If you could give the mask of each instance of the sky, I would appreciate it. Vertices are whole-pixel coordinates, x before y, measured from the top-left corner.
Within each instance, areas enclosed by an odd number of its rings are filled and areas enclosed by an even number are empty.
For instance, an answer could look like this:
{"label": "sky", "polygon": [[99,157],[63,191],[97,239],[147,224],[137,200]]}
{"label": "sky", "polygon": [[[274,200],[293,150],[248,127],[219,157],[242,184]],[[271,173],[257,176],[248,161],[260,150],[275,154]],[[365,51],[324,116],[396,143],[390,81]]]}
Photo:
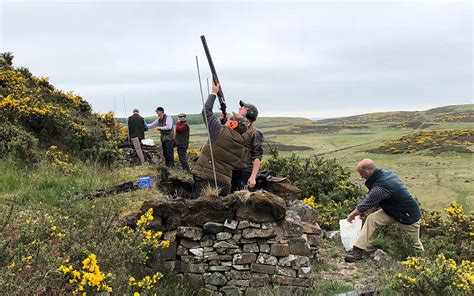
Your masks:
{"label": "sky", "polygon": [[201,112],[202,104],[196,62],[198,56],[204,95],[207,96],[206,78],[212,78],[199,36],[205,34],[219,77],[229,110],[237,111],[240,99],[256,105],[261,116],[298,116],[310,118],[327,118],[383,111],[422,110],[445,105],[473,103],[473,3],[469,1],[225,1],[30,1],[0,0],[0,52],[11,51],[14,55],[14,66],[27,66],[34,75],[49,77],[51,83],[59,89],[73,91],[88,101],[96,112],[115,111],[118,117],[130,114],[133,108],[139,108],[142,115],[154,115],[155,107],[162,106],[168,114]]}

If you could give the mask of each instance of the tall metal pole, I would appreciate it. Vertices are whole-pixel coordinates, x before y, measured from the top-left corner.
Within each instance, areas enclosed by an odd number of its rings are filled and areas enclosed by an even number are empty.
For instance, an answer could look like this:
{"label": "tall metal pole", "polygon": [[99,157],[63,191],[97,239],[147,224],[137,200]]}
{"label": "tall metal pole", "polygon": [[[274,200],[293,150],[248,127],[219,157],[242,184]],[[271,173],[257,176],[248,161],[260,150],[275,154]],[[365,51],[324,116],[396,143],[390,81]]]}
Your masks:
{"label": "tall metal pole", "polygon": [[198,57],[196,55],[196,61],[198,77],[200,90],[201,97],[203,108],[203,116],[205,120],[206,129],[208,133],[208,140],[210,148],[211,159],[213,170],[214,180],[216,190],[218,188],[217,181],[213,151],[212,146],[209,129],[208,121],[206,112],[205,108],[205,104],[203,94],[201,79]]}
{"label": "tall metal pole", "polygon": [[209,80],[210,79],[206,78],[207,84],[208,97],[210,95]]}
{"label": "tall metal pole", "polygon": [[127,116],[128,114],[126,110],[125,100],[123,94],[122,95],[122,99],[124,108],[125,116],[127,127],[128,140],[130,143],[130,132],[128,126],[128,116]]}

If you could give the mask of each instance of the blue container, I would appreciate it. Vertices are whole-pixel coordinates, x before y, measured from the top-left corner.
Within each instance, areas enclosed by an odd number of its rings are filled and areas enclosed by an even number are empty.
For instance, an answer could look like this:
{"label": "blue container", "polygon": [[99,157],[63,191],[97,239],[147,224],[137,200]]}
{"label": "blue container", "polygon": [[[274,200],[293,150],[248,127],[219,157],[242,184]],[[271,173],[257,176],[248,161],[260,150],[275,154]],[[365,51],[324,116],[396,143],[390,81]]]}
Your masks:
{"label": "blue container", "polygon": [[142,177],[137,180],[137,184],[140,188],[147,189],[147,190],[151,189],[151,177]]}

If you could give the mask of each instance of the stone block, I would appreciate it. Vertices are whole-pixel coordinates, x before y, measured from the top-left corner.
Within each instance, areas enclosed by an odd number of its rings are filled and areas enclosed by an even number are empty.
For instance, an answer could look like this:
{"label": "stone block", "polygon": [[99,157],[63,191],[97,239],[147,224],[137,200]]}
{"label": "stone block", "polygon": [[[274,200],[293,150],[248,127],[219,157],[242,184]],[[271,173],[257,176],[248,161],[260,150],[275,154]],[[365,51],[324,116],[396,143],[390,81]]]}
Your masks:
{"label": "stone block", "polygon": [[251,228],[252,227],[257,228],[261,228],[261,224],[259,223],[249,222]]}
{"label": "stone block", "polygon": [[243,247],[243,252],[249,252],[258,253],[259,251],[259,247],[257,243],[253,243],[251,244],[244,244]]}
{"label": "stone block", "polygon": [[225,232],[220,232],[216,234],[216,239],[219,241],[227,240],[231,238],[232,236],[232,234]]}
{"label": "stone block", "polygon": [[250,264],[246,264],[242,265],[235,265],[231,266],[236,270],[241,271],[246,271],[250,270]]}
{"label": "stone block", "polygon": [[249,221],[247,221],[243,220],[245,221],[240,221],[238,225],[238,229],[244,229],[250,227],[250,225]]}
{"label": "stone block", "polygon": [[165,240],[169,240],[171,242],[176,241],[177,237],[177,230],[171,230],[167,232],[164,235],[163,239]]}
{"label": "stone block", "polygon": [[208,271],[209,265],[205,263],[195,263],[197,264],[191,263],[182,263],[181,266],[181,272],[188,273],[197,273],[202,274]]}
{"label": "stone block", "polygon": [[275,256],[272,256],[264,253],[260,253],[257,259],[256,263],[270,265],[277,265],[278,260],[277,259]]}
{"label": "stone block", "polygon": [[204,257],[204,252],[203,248],[192,248],[194,249],[189,249],[189,252],[196,257]]}
{"label": "stone block", "polygon": [[[255,274],[255,273],[251,275],[250,282],[250,286],[253,287],[261,287],[269,285],[271,280],[271,276],[267,274]],[[251,292],[251,290],[247,289],[247,293]],[[250,295],[258,295],[256,294],[247,294]]]}
{"label": "stone block", "polygon": [[271,265],[260,264],[256,263],[252,263],[251,266],[251,271],[257,273],[263,273],[273,275],[275,272],[275,266]]}
{"label": "stone block", "polygon": [[237,245],[229,243],[225,241],[220,241],[216,243],[212,246],[216,249],[238,249],[239,247]]}
{"label": "stone block", "polygon": [[201,228],[197,227],[187,227],[181,226],[177,228],[177,236],[180,237],[189,239],[195,241],[197,241],[201,239],[203,235],[203,231]]}
{"label": "stone block", "polygon": [[234,230],[237,229],[238,223],[240,222],[233,220],[225,220],[224,225],[224,227]]}
{"label": "stone block", "polygon": [[182,261],[165,261],[163,264],[164,267],[168,272],[175,273],[180,271],[180,262]]}
{"label": "stone block", "polygon": [[223,286],[225,285],[227,281],[226,277],[222,273],[218,272],[214,272],[212,273],[207,273],[203,275],[204,280],[206,284],[208,284],[218,286]]}
{"label": "stone block", "polygon": [[177,248],[176,254],[179,256],[185,256],[189,254],[189,253],[188,249],[181,245],[180,244]]}
{"label": "stone block", "polygon": [[322,234],[322,230],[319,225],[315,222],[314,223],[308,222],[302,222],[302,224],[303,232],[307,234],[314,234],[318,235]]}
{"label": "stone block", "polygon": [[219,265],[217,266],[210,266],[209,269],[210,272],[222,272],[230,270],[232,268],[229,266],[225,266]]}
{"label": "stone block", "polygon": [[277,224],[276,222],[263,222],[265,223],[261,223],[261,228],[264,229],[268,229],[273,228],[278,225]]}
{"label": "stone block", "polygon": [[303,278],[309,278],[310,276],[311,269],[308,265],[307,267],[302,267],[298,269],[298,277]]}
{"label": "stone block", "polygon": [[309,266],[309,257],[305,256],[294,256],[296,257],[293,263],[292,267],[296,269],[298,269],[302,267],[306,267]]}
{"label": "stone block", "polygon": [[292,267],[297,258],[295,255],[290,254],[289,256],[280,258],[278,261],[278,266],[287,267]]}
{"label": "stone block", "polygon": [[235,264],[240,265],[253,263],[256,261],[257,257],[258,256],[254,253],[242,253],[240,254],[235,254],[233,257],[233,261],[232,261],[235,266]]}
{"label": "stone block", "polygon": [[203,287],[205,288],[213,291],[218,291],[218,287],[214,285],[207,284]]}
{"label": "stone block", "polygon": [[225,253],[225,254],[232,255],[242,253],[242,251],[239,247],[238,249],[227,249]]}
{"label": "stone block", "polygon": [[299,237],[303,234],[303,230],[301,222],[301,218],[298,215],[296,211],[288,210],[286,212],[285,218],[282,225],[285,232],[285,235],[291,237]]}
{"label": "stone block", "polygon": [[311,246],[320,246],[323,242],[323,237],[320,235],[313,235],[309,234],[307,235],[308,243]]}
{"label": "stone block", "polygon": [[243,293],[238,287],[234,286],[226,286],[219,289],[219,291],[223,293],[226,296],[242,296],[243,294]]}
{"label": "stone block", "polygon": [[229,280],[250,280],[252,275],[250,271],[244,271],[230,270],[232,271],[225,272],[226,278]]}
{"label": "stone block", "polygon": [[305,256],[309,256],[311,254],[309,245],[304,238],[298,237],[300,238],[291,238],[289,241],[289,248],[290,254],[297,255]]}
{"label": "stone block", "polygon": [[288,244],[272,244],[271,247],[270,255],[275,256],[280,256],[280,257],[284,256],[288,256],[290,253],[290,249]]}
{"label": "stone block", "polygon": [[296,270],[287,267],[283,267],[277,266],[276,269],[276,274],[288,277],[296,277],[297,275],[297,274]]}
{"label": "stone block", "polygon": [[224,229],[224,224],[220,223],[212,222],[207,222],[203,225],[203,229],[205,233],[215,234],[223,231]]}
{"label": "stone block", "polygon": [[251,228],[247,228],[243,230],[243,235],[242,233],[243,238],[249,239],[256,238],[266,238],[275,237],[276,235],[273,229],[265,229]]}
{"label": "stone block", "polygon": [[231,255],[213,255],[209,257],[208,260],[212,260],[227,261],[231,261],[233,258],[233,256]]}
{"label": "stone block", "polygon": [[262,244],[260,245],[259,246],[259,251],[263,253],[268,253],[266,254],[270,253],[271,249],[269,244]]}

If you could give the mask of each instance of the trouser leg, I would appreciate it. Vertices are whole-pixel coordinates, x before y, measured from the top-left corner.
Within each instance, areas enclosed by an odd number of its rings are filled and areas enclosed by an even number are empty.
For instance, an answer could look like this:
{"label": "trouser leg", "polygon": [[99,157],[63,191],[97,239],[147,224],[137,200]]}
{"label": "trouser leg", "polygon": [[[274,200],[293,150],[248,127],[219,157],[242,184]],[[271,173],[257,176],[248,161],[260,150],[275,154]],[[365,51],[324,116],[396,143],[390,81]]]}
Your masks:
{"label": "trouser leg", "polygon": [[413,240],[414,244],[414,248],[419,250],[424,251],[424,249],[420,239],[420,221],[418,221],[414,223],[409,225],[398,223],[399,226],[401,231],[406,234],[410,236]]}
{"label": "trouser leg", "polygon": [[242,178],[242,171],[240,170],[234,170],[232,174],[231,191],[231,192],[238,191],[243,189]]}
{"label": "trouser leg", "polygon": [[174,156],[173,141],[171,140],[164,140],[166,141],[162,141],[162,145],[163,153],[167,167],[174,167]]}
{"label": "trouser leg", "polygon": [[396,223],[395,219],[389,216],[381,209],[369,215],[368,215],[359,235],[354,245],[360,249],[367,250],[372,247],[372,242],[371,238],[373,234],[377,227],[377,226],[384,225],[392,224]]}
{"label": "trouser leg", "polygon": [[140,139],[137,137],[133,138],[132,137],[131,141],[133,145],[139,159],[141,165],[143,165],[145,164],[145,160],[141,145]]}
{"label": "trouser leg", "polygon": [[187,151],[188,147],[183,145],[184,146],[179,146],[177,147],[177,151],[181,165],[184,170],[188,170],[189,172],[189,166],[187,160]]}

